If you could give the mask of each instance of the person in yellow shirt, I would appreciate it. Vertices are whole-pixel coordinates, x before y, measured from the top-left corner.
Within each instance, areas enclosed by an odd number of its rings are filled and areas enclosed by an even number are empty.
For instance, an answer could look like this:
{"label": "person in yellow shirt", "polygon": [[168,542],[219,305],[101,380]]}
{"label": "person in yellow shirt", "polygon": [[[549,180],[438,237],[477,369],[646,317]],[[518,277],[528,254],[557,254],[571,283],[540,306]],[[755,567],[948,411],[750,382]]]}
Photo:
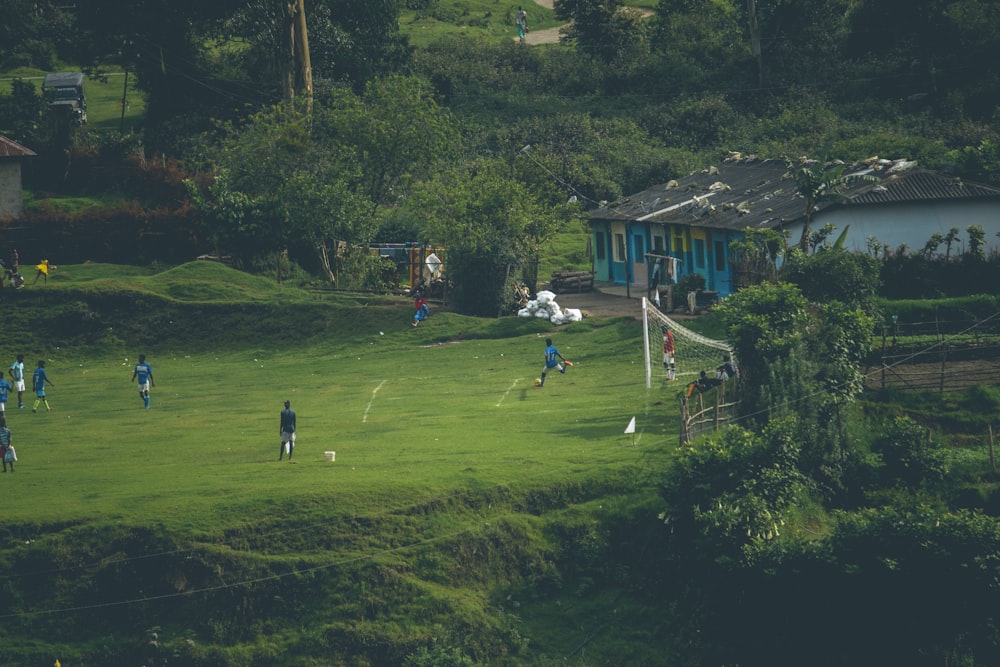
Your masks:
{"label": "person in yellow shirt", "polygon": [[32,284],[34,285],[37,281],[39,277],[44,277],[43,284],[47,284],[47,278],[50,270],[53,270],[58,267],[52,265],[50,266],[48,259],[43,259],[42,262],[36,265],[37,272],[34,280]]}

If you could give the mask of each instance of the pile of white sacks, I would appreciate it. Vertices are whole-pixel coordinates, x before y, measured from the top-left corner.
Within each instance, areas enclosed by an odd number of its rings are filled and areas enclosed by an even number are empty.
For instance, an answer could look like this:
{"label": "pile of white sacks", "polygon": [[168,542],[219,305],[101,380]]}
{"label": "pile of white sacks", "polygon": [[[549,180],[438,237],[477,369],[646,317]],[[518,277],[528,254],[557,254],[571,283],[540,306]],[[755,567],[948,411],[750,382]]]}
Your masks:
{"label": "pile of white sacks", "polygon": [[535,299],[528,302],[526,306],[518,311],[518,317],[535,317],[548,319],[552,323],[558,325],[579,321],[584,318],[580,309],[561,309],[556,300],[556,296],[552,291],[543,291],[538,292]]}

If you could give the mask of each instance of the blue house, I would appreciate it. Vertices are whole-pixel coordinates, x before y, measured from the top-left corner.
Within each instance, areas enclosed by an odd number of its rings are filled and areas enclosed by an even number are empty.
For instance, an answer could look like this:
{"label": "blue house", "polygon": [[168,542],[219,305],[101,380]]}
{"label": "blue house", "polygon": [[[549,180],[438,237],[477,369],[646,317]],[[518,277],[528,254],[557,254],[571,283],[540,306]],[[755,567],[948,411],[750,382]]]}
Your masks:
{"label": "blue house", "polygon": [[[730,244],[741,238],[747,228],[784,231],[792,245],[798,242],[804,223],[805,203],[797,193],[793,172],[784,160],[765,160],[734,154],[720,164],[601,206],[590,212],[595,280],[628,285],[639,291],[649,289],[655,272],[658,285],[670,284],[690,272],[703,275],[707,289],[725,297],[740,286],[731,261]],[[905,246],[913,250],[921,249],[934,232],[945,234],[954,227],[964,231],[971,225],[981,225],[987,233],[987,252],[996,251],[1000,221],[1000,188],[967,182],[918,168],[913,162],[870,159],[845,168],[844,174],[871,174],[880,180],[859,183],[842,191],[843,201],[821,203],[810,221],[812,231],[831,223],[840,231],[847,229],[846,248],[864,252],[871,237],[894,249]]]}

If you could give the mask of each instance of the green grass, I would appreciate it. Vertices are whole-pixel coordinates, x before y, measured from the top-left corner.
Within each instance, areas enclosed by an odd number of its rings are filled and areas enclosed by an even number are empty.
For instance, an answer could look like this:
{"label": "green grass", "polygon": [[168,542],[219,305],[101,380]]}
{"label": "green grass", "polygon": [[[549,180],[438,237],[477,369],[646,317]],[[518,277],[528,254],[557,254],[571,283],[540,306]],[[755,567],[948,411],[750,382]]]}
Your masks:
{"label": "green grass", "polygon": [[[432,9],[419,11],[402,9],[399,18],[401,32],[417,47],[424,47],[444,37],[462,36],[495,41],[514,40],[518,35],[513,22],[513,16],[518,6],[523,6],[528,13],[530,30],[540,30],[558,27],[565,22],[556,18],[554,11],[533,2],[501,2],[497,0],[440,0]],[[638,0],[625,3],[630,7],[655,11],[659,0]]]}
{"label": "green grass", "polygon": [[[127,132],[141,125],[145,112],[145,99],[141,91],[134,87],[136,81],[134,76],[130,76],[127,94],[127,105],[123,121],[121,104],[126,75],[121,70],[110,70],[101,78],[88,78],[84,85],[88,108],[88,122],[87,127],[98,130],[123,130]],[[11,82],[15,78],[20,78],[35,85],[36,91],[40,96],[42,82],[47,72],[32,68],[17,68],[17,69],[0,74],[0,93],[9,95]],[[75,67],[71,65],[57,71],[75,71]]]}
{"label": "green grass", "polygon": [[[413,330],[409,299],[298,290],[205,261],[162,270],[97,264],[60,266],[48,283],[4,296],[27,325],[8,330],[6,366],[23,349],[30,372],[41,355],[55,387],[48,390],[52,411],[7,410],[19,460],[16,473],[4,475],[5,519],[0,530],[0,557],[18,574],[56,567],[63,595],[15,576],[13,608],[30,615],[3,618],[16,636],[10,656],[50,655],[30,622],[41,611],[78,665],[123,641],[103,634],[132,615],[147,619],[144,595],[166,595],[147,626],[163,624],[162,637],[181,649],[185,635],[227,651],[255,653],[240,664],[295,664],[298,643],[334,627],[339,636],[377,637],[402,651],[449,624],[475,628],[482,653],[501,655],[517,633],[535,633],[496,610],[492,598],[529,575],[553,581],[556,553],[545,526],[609,495],[646,494],[677,439],[677,416],[672,399],[644,389],[641,324],[631,319],[590,319],[559,329],[534,319],[475,320],[436,308],[429,320]],[[278,462],[278,414],[287,398],[300,418],[295,463]],[[547,334],[576,366],[535,389]],[[144,410],[130,378],[139,352],[147,353],[156,378],[151,410]],[[209,592],[223,580],[236,586],[234,594],[270,617],[266,631],[245,618],[229,618],[232,596]],[[266,643],[286,644],[284,661],[268,661],[233,634],[248,633]],[[57,329],[66,311],[91,313],[80,322],[97,322],[92,331],[63,334]],[[270,600],[268,589],[298,602],[298,613]],[[633,415],[639,424],[635,442],[622,432]],[[545,664],[538,652],[524,654],[522,664]],[[83,610],[57,611],[81,595]],[[284,574],[272,583],[248,583],[271,573]],[[93,599],[108,599],[109,607],[89,608]],[[336,451],[336,462],[325,462],[324,451]],[[587,655],[604,652],[597,640]]]}
{"label": "green grass", "polygon": [[[18,491],[5,508],[8,522],[106,521],[112,519],[179,530],[206,525],[221,513],[251,518],[265,497],[294,505],[318,503],[336,485],[335,503],[328,509],[348,515],[392,508],[400,497],[419,504],[466,487],[546,485],[568,476],[591,476],[641,459],[621,432],[637,408],[645,430],[663,434],[669,419],[649,405],[642,386],[640,338],[610,349],[607,344],[637,324],[611,323],[558,333],[554,341],[577,365],[565,376],[552,376],[543,389],[532,388],[544,343],[526,320],[523,334],[511,338],[434,342],[439,327],[454,327],[458,316],[437,313],[420,331],[407,327],[408,308],[403,304],[364,340],[303,348],[280,340],[248,340],[244,350],[206,352],[196,348],[148,350],[157,380],[151,411],[144,410],[129,380],[138,350],[124,346],[98,358],[56,350],[47,356],[47,370],[56,387],[49,392],[53,413],[10,412],[10,423],[22,458],[16,478]],[[298,465],[277,464],[277,413],[284,398],[291,399],[300,418]],[[337,450],[336,464],[323,462],[325,450]],[[309,326],[292,318],[287,326]]]}
{"label": "green grass", "polygon": [[517,39],[517,32],[513,22],[513,16],[519,4],[524,6],[529,16],[529,26],[534,30],[556,27],[562,23],[555,18],[553,11],[528,2],[520,3],[507,3],[494,0],[471,0],[467,1],[440,1],[432,10],[426,11],[401,10],[399,20],[400,30],[417,47],[425,46],[447,36],[460,36],[487,39],[497,41]]}

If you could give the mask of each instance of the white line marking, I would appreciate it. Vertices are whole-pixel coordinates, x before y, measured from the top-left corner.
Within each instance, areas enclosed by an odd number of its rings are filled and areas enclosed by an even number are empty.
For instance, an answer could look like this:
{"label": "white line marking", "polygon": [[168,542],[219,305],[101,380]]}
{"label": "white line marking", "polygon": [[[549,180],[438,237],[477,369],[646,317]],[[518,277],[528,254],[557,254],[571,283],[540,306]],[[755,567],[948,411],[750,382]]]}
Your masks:
{"label": "white line marking", "polygon": [[384,380],[372,391],[372,395],[364,413],[362,422],[365,423],[367,422],[367,417],[370,410],[375,399],[375,397],[380,388],[388,381]]}
{"label": "white line marking", "polygon": [[500,407],[500,406],[509,394],[517,384],[519,382],[520,378],[514,380],[512,384],[508,389],[503,395],[496,405],[496,407]]}

